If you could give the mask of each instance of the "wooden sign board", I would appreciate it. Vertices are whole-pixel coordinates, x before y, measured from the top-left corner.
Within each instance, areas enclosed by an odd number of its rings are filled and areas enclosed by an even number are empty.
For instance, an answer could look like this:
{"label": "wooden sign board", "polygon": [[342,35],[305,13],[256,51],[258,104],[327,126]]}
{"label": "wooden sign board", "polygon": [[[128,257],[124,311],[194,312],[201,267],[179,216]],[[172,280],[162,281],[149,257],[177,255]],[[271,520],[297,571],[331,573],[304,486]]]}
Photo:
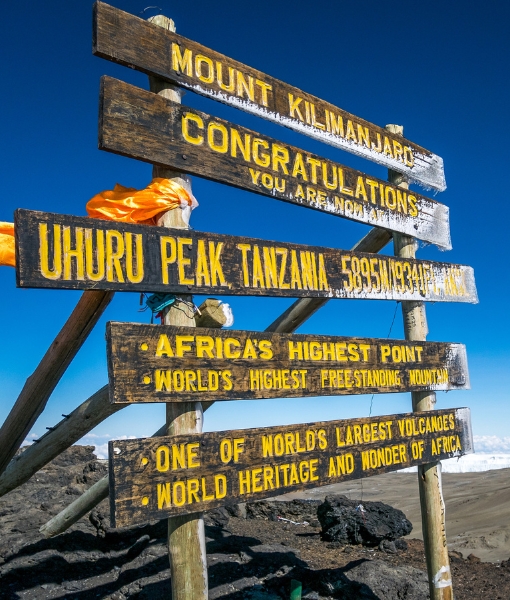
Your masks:
{"label": "wooden sign board", "polygon": [[470,389],[465,346],[461,344],[294,334],[209,329],[110,322],[107,326],[107,350],[111,403],[174,402],[212,400],[261,399],[435,390]]}
{"label": "wooden sign board", "polygon": [[19,286],[67,289],[96,289],[126,291],[235,295],[341,298],[464,302],[478,302],[472,267],[465,266],[270,241],[234,236],[178,230],[23,210],[17,210],[15,215],[17,248],[17,274]]}
{"label": "wooden sign board", "polygon": [[109,441],[110,506],[112,527],[121,527],[214,508],[352,480],[473,453],[470,413],[468,407],[446,410],[263,428],[236,430],[166,437]]}
{"label": "wooden sign board", "polygon": [[101,89],[99,132],[99,148],[147,162],[166,166],[180,171],[356,221],[403,233],[448,249],[451,248],[448,208],[433,200],[258,133],[183,105],[174,103],[158,95],[108,77],[102,77]]}
{"label": "wooden sign board", "polygon": [[96,2],[94,13],[94,32],[93,51],[95,55],[158,77],[205,96],[277,123],[333,146],[363,157],[397,171],[427,187],[442,191],[446,188],[442,158],[410,141],[362,119],[318,98],[188,39],[103,3]]}

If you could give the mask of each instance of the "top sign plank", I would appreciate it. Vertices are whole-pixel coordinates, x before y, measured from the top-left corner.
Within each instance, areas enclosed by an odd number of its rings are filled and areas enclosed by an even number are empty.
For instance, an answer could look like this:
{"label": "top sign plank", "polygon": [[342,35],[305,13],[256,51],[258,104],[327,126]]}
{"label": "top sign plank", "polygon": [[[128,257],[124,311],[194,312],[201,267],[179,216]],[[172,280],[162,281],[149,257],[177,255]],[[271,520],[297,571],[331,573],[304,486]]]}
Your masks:
{"label": "top sign plank", "polygon": [[186,38],[101,2],[96,2],[94,10],[94,30],[93,51],[95,55],[158,77],[200,94],[280,124],[330,145],[363,157],[397,171],[426,187],[442,191],[446,188],[442,158],[412,142],[351,114],[329,103]]}

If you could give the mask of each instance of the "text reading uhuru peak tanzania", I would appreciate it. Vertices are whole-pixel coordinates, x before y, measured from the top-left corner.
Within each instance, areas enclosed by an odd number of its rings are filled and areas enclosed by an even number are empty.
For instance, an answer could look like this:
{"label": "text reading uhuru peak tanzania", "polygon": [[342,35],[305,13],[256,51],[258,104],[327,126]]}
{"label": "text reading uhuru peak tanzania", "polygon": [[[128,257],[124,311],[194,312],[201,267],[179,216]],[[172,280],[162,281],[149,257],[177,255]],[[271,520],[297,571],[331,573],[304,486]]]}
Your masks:
{"label": "text reading uhuru peak tanzania", "polygon": [[412,300],[460,302],[477,302],[473,270],[467,266],[370,254],[193,231],[178,233],[162,228],[19,210],[16,214],[16,224],[18,251],[18,283],[24,287],[49,287],[79,289],[96,289],[210,293],[226,295],[244,295]]}

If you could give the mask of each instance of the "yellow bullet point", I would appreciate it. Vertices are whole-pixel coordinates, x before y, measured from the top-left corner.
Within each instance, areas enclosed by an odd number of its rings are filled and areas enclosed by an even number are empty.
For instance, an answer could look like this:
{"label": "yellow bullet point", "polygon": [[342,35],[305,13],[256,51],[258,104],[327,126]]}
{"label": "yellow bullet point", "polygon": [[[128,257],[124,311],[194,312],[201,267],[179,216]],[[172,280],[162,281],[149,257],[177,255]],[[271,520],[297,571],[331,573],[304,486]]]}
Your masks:
{"label": "yellow bullet point", "polygon": [[142,351],[147,351],[148,349],[148,344],[146,343],[142,343],[140,347]]}
{"label": "yellow bullet point", "polygon": [[141,460],[141,462],[143,466],[147,465],[149,461],[148,458],[144,457]]}
{"label": "yellow bullet point", "polygon": [[147,506],[149,503],[149,497],[143,497],[142,500],[142,505]]}
{"label": "yellow bullet point", "polygon": [[143,380],[144,384],[149,384],[151,383],[151,379],[148,375],[144,376]]}

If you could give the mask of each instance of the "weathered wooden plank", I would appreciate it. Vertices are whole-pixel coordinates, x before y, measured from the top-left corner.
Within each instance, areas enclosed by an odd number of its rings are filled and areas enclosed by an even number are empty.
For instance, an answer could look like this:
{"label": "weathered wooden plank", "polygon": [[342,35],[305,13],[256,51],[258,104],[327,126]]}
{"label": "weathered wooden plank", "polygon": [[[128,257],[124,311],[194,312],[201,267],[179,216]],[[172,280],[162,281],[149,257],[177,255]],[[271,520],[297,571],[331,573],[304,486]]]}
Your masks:
{"label": "weathered wooden plank", "polygon": [[384,300],[421,300],[437,302],[478,302],[472,267],[467,266],[382,256],[376,257],[372,254],[186,230],[170,231],[166,228],[113,222],[87,218],[19,210],[16,212],[17,274],[18,286],[77,289],[139,290],[156,292],[324,298],[350,298]]}
{"label": "weathered wooden plank", "polygon": [[86,291],[81,297],[73,311],[60,331],[48,349],[34,372],[27,380],[21,392],[0,429],[0,474],[4,471],[41,413],[44,409],[51,394],[69,365],[85,341],[113,297],[113,292],[97,291]]}
{"label": "weathered wooden plank", "polygon": [[451,248],[448,207],[414,192],[404,192],[396,186],[256,132],[171,101],[162,97],[108,77],[102,77],[101,89],[99,131],[99,147],[105,150],[164,166],[250,191],[338,216],[411,235],[447,249]]}
{"label": "weathered wooden plank", "polygon": [[216,432],[193,435],[114,441],[109,443],[109,463],[111,514],[112,526],[120,527],[162,518],[168,515],[186,514],[245,501],[261,499],[286,493],[374,475],[473,452],[469,408],[438,410],[425,415],[405,414],[262,428]]}
{"label": "weathered wooden plank", "polygon": [[143,20],[98,1],[94,10],[94,31],[93,52],[98,56],[158,77],[200,94],[280,124],[318,140],[373,161],[400,172],[425,186],[441,191],[446,188],[442,158],[420,146],[307,93],[175,33],[157,28]]}
{"label": "weathered wooden plank", "polygon": [[161,326],[108,322],[107,327],[107,346],[111,402],[179,402],[197,400],[203,397],[210,400],[259,399],[265,398],[400,392],[415,390],[469,389],[469,380],[465,347],[461,344],[432,342],[414,343],[398,340],[253,332],[202,328],[198,331],[184,327]]}
{"label": "weathered wooden plank", "polygon": [[104,386],[81,404],[61,421],[47,431],[41,438],[12,459],[0,477],[0,497],[26,482],[32,475],[81,438],[97,425],[116,412],[124,407],[120,404],[113,405],[108,400],[108,386]]}

